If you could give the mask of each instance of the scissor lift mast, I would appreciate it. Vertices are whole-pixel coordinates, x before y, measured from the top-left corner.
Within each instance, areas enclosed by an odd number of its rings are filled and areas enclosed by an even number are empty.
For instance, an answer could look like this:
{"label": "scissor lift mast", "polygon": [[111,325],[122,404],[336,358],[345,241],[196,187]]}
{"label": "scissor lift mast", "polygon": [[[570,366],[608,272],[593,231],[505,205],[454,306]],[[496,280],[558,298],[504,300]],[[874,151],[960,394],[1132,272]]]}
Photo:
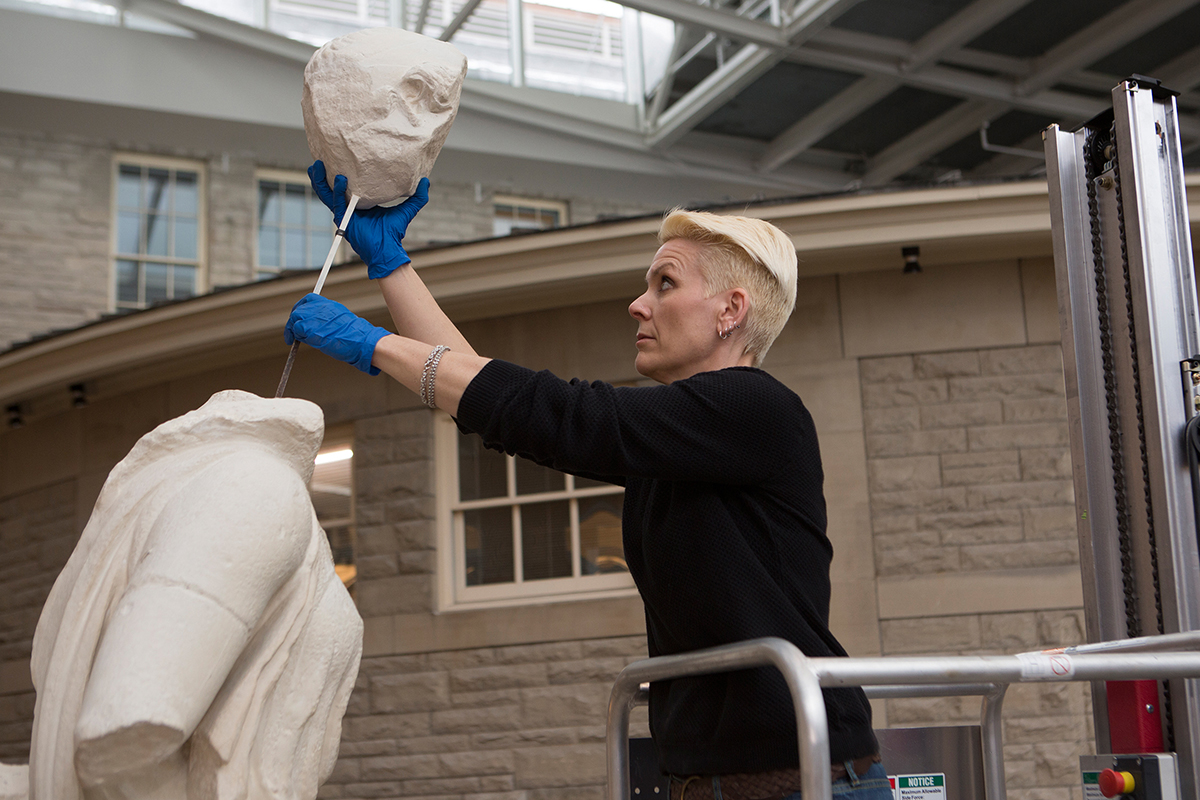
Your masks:
{"label": "scissor lift mast", "polygon": [[[1134,77],[1113,88],[1113,108],[1071,132],[1052,125],[1045,133],[1054,250],[1088,639],[1093,642],[1200,629],[1200,565],[1197,542],[1196,471],[1189,436],[1196,436],[1200,375],[1200,332],[1175,95],[1152,80]],[[1165,748],[1178,752],[1183,797],[1196,797],[1200,778],[1200,681],[1171,679],[1158,687]],[[1105,752],[1111,742],[1106,694],[1102,683],[1093,690],[1098,752]]]}

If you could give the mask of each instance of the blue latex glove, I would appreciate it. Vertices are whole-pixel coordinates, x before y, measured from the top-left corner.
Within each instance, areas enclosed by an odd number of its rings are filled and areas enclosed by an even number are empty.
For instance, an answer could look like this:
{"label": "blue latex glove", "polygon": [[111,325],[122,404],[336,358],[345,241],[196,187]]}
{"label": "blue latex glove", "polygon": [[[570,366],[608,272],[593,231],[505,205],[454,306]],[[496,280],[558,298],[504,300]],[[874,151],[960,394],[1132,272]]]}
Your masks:
{"label": "blue latex glove", "polygon": [[297,302],[292,310],[285,328],[285,341],[289,346],[295,341],[303,342],[330,356],[350,364],[371,375],[378,375],[381,370],[372,366],[371,362],[377,343],[390,333],[386,330],[373,325],[347,309],[344,305],[316,294],[310,293]]}
{"label": "blue latex glove", "polygon": [[[346,227],[346,239],[368,266],[368,278],[375,279],[385,277],[411,260],[403,248],[402,241],[408,226],[417,213],[428,201],[429,180],[422,177],[413,195],[400,204],[390,208],[376,207],[365,210],[356,210]],[[311,184],[319,199],[333,212],[335,225],[340,225],[348,204],[346,176],[336,175],[332,189],[328,184],[325,165],[318,159],[308,170]]]}

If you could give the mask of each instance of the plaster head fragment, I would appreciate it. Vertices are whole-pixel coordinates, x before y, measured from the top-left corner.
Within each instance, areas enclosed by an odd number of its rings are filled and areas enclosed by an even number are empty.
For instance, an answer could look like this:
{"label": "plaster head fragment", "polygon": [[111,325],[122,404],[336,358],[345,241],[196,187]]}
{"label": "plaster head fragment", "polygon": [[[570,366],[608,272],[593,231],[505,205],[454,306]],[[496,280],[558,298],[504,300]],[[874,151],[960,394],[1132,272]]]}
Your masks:
{"label": "plaster head fragment", "polygon": [[396,28],[368,28],[335,38],[316,51],[305,68],[302,109],[307,137],[312,157],[324,161],[330,180],[340,173],[348,178],[348,191],[359,196],[359,209],[391,203],[412,194],[420,178],[429,175],[457,112],[468,61],[455,46],[420,34]]}

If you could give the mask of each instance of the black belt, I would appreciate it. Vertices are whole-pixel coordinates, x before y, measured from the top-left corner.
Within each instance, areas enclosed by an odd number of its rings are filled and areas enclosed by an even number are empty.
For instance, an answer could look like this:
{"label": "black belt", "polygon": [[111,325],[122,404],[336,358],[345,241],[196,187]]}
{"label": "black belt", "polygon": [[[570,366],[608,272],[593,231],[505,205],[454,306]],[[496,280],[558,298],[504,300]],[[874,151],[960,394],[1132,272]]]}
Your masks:
{"label": "black belt", "polygon": [[[780,800],[801,790],[800,769],[781,769],[763,772],[731,774],[719,776],[722,800]],[[712,776],[692,776],[684,778],[672,775],[669,800],[715,800]],[[852,760],[851,765],[856,775],[860,776],[881,760],[879,753]],[[849,776],[844,763],[831,764],[831,780],[835,781]]]}

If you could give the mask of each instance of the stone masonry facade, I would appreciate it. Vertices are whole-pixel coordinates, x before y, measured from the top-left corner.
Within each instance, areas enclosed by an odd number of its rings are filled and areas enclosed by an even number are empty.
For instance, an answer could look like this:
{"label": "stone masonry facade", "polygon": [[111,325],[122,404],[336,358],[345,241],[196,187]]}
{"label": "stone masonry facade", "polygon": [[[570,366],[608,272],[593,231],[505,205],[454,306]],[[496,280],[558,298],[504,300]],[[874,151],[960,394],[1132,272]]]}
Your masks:
{"label": "stone masonry facade", "polygon": [[424,408],[357,420],[355,425],[354,444],[355,527],[356,531],[355,559],[358,573],[354,592],[360,613],[365,617],[433,610],[433,583],[436,567],[435,503],[433,477],[432,413]]}
{"label": "stone masonry facade", "polygon": [[[860,361],[876,565],[881,576],[975,573],[1071,564],[1078,562],[1061,352],[1056,344],[873,358]],[[1004,705],[1005,760],[1009,797],[1016,800],[1079,800],[1078,755],[1094,751],[1088,686],[1073,684],[1020,684],[1010,687]],[[1082,608],[1050,611],[932,616],[880,621],[883,655],[1005,654],[1082,643],[1085,639]],[[890,725],[979,724],[979,698],[888,700]]]}
{"label": "stone masonry facade", "polygon": [[[34,634],[41,609],[58,575],[74,547],[78,537],[76,526],[76,481],[67,480],[0,500],[0,585],[5,588],[0,594],[0,664],[29,659]],[[30,689],[11,693],[0,692],[0,760],[20,762],[28,758],[33,718],[34,694]]]}
{"label": "stone masonry facade", "polygon": [[1046,566],[1078,562],[1073,513],[1073,494],[1060,347],[1046,345],[862,360],[863,400],[877,569],[881,576]]}
{"label": "stone masonry facade", "polygon": [[[625,637],[425,653],[364,659],[344,722],[340,757],[334,772],[319,794],[320,798],[423,798],[427,800],[603,800],[605,779],[605,720],[609,693],[618,672],[630,662],[646,657],[644,636]],[[643,708],[631,727],[631,735],[646,735]]]}
{"label": "stone masonry facade", "polygon": [[[76,136],[46,135],[0,129],[0,351],[29,337],[84,324],[110,311],[113,158],[116,153],[128,153],[136,161],[138,146]],[[269,154],[256,161],[255,154],[171,151],[151,154],[191,160],[202,163],[207,181],[207,289],[246,283],[254,278],[255,248],[256,167],[295,170],[300,181],[308,163],[277,164]],[[492,237],[493,195],[500,192],[526,196],[520,186],[490,187],[437,181],[435,175],[430,203],[414,221],[405,242],[409,249]],[[580,196],[546,198],[568,203],[570,223],[581,224],[604,218],[656,212],[656,208]]]}

